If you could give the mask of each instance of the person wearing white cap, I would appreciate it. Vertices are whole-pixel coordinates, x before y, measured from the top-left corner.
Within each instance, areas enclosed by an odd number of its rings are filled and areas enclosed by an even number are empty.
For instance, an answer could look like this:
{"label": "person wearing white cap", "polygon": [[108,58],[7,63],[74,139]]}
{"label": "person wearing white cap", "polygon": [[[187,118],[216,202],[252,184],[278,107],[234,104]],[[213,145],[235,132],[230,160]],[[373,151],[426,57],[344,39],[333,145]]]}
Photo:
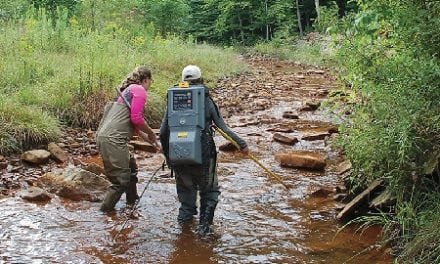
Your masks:
{"label": "person wearing white cap", "polygon": [[203,81],[201,78],[201,70],[198,66],[194,65],[187,65],[182,71],[182,81],[186,81],[196,83],[203,83]]}
{"label": "person wearing white cap", "polygon": [[211,233],[214,214],[220,192],[218,182],[216,170],[217,160],[217,155],[212,128],[213,124],[222,130],[238,143],[242,152],[248,153],[248,148],[245,141],[230,130],[223,119],[217,106],[209,95],[209,89],[203,84],[202,73],[199,67],[195,65],[188,65],[182,71],[182,82],[188,82],[189,86],[194,85],[205,87],[205,114],[205,127],[201,132],[200,138],[202,149],[202,165],[186,164],[172,165],[169,161],[169,141],[168,108],[166,111],[160,130],[160,139],[162,143],[164,153],[167,158],[168,164],[175,173],[177,194],[181,204],[178,215],[178,222],[183,225],[189,223],[193,220],[193,216],[197,214],[197,210],[196,201],[198,192],[200,199],[200,208],[198,230],[199,235],[206,235]]}

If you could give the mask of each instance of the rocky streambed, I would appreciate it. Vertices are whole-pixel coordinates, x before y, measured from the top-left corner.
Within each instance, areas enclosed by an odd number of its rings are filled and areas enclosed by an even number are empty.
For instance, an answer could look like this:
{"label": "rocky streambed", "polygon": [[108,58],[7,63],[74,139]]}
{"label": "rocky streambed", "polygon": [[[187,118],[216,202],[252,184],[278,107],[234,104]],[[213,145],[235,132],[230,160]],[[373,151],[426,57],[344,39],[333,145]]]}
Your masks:
{"label": "rocky streambed", "polygon": [[[50,146],[42,146],[42,151],[9,157],[0,157],[1,191],[0,206],[3,210],[0,219],[0,259],[7,263],[392,263],[391,249],[379,246],[381,227],[372,227],[359,232],[354,225],[341,229],[344,223],[336,219],[348,201],[343,178],[350,172],[350,164],[331,143],[337,135],[340,120],[325,107],[325,103],[339,87],[336,81],[327,70],[273,59],[249,58],[250,72],[219,80],[216,89],[211,93],[230,126],[248,142],[251,152],[259,161],[276,174],[289,186],[289,190],[271,177],[251,160],[236,151],[219,135],[215,135],[219,151],[218,173],[222,192],[214,222],[214,236],[207,238],[198,237],[194,231],[195,225],[184,230],[176,222],[178,203],[173,179],[168,170],[160,171],[147,190],[139,205],[136,215],[120,233],[116,240],[112,240],[127,218],[124,200],[118,202],[116,214],[108,215],[98,212],[99,202],[108,184],[104,175],[94,139],[94,131],[66,127],[63,139]],[[148,144],[136,141],[133,146],[140,170],[140,192],[152,175],[162,164],[162,155],[152,152]],[[34,161],[22,161],[36,154],[42,154]]]}

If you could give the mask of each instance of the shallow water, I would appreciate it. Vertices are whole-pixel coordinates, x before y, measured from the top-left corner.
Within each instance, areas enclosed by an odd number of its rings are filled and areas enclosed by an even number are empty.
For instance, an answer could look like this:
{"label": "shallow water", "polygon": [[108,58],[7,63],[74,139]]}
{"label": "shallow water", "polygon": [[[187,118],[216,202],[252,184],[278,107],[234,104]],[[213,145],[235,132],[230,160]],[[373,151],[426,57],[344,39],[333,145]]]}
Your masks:
{"label": "shallow water", "polygon": [[[332,172],[331,166],[341,161],[340,153],[334,152],[325,140],[311,141],[301,141],[294,146],[287,146],[272,141],[272,132],[267,131],[274,123],[262,123],[243,127],[237,127],[233,129],[247,140],[251,151],[261,162],[283,178],[292,188],[288,190],[265,174],[263,170],[239,153],[219,153],[218,173],[222,192],[214,221],[214,235],[204,239],[195,234],[196,220],[192,226],[182,229],[177,223],[178,202],[173,179],[165,172],[160,171],[143,196],[135,217],[129,220],[114,242],[112,238],[119,232],[127,217],[124,198],[118,203],[116,214],[108,215],[98,212],[99,203],[68,201],[55,197],[48,203],[31,203],[14,196],[0,199],[0,263],[185,263],[319,263],[334,264],[349,263],[368,264],[372,263],[385,264],[392,263],[388,248],[377,250],[375,246],[380,238],[380,226],[358,231],[356,225],[341,229],[343,225],[334,218],[337,214],[336,204],[331,197],[317,197],[310,194],[322,187],[332,188],[342,183],[340,176]],[[322,111],[301,113],[300,117],[302,121],[281,120],[281,116],[284,111],[299,108],[306,94],[299,84],[298,90],[273,92],[277,102],[264,111],[252,114],[251,119],[261,113],[292,124],[305,123],[309,126],[298,125],[291,135],[299,137],[309,129],[316,129],[334,119]],[[280,167],[274,156],[277,151],[300,149],[315,150],[325,154],[329,164],[325,172],[313,172]],[[162,163],[162,157],[158,155],[144,159],[137,155],[140,171],[138,188],[140,193],[153,173]],[[272,70],[288,79],[296,77],[300,69],[295,66],[291,68],[281,65]],[[323,75],[308,77],[307,82],[321,86],[330,85]],[[246,114],[233,116],[228,120],[229,124],[238,124]],[[216,135],[217,145],[227,142]]]}
{"label": "shallow water", "polygon": [[[176,222],[178,204],[172,179],[157,178],[145,193],[137,212],[141,215],[136,219],[129,219],[127,226],[113,243],[112,238],[120,229],[127,216],[123,213],[124,201],[118,203],[118,213],[111,217],[98,212],[99,204],[86,202],[67,202],[56,198],[47,204],[38,204],[26,202],[18,198],[8,198],[0,200],[0,206],[3,210],[1,216],[0,249],[2,262],[11,263],[325,263],[392,263],[390,258],[375,250],[365,250],[377,241],[380,228],[371,228],[361,233],[356,233],[354,228],[347,228],[337,233],[341,225],[334,218],[336,212],[333,208],[333,202],[327,198],[307,198],[308,189],[317,182],[332,180],[330,175],[314,175],[311,182],[308,177],[297,181],[291,180],[295,188],[288,192],[279,184],[270,181],[258,170],[243,160],[238,163],[220,163],[220,177],[222,193],[214,224],[214,236],[206,239],[200,238],[194,233],[195,225],[183,231]],[[140,184],[141,189],[152,172],[144,172],[140,177],[145,180]],[[228,175],[230,171],[241,171],[234,175]]]}

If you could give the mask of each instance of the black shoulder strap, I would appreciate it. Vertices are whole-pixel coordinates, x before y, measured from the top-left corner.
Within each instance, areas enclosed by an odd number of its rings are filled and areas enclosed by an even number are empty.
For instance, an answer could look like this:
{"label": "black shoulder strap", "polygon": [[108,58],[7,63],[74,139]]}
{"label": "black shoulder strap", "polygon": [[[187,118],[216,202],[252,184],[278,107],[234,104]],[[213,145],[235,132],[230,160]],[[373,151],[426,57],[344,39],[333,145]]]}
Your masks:
{"label": "black shoulder strap", "polygon": [[215,109],[218,116],[219,118],[220,116],[220,114],[219,109],[217,105],[210,95],[208,93],[207,97],[213,104]]}

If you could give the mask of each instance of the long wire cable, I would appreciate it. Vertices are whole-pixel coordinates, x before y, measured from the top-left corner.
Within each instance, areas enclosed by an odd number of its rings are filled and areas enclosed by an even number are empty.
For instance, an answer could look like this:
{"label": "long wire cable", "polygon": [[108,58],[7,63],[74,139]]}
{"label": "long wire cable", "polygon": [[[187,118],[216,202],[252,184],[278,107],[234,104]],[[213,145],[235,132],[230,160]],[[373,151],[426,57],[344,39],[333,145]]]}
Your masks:
{"label": "long wire cable", "polygon": [[132,209],[121,227],[121,229],[112,237],[112,241],[114,241],[119,235],[125,227],[129,220],[130,219],[137,208],[138,205],[145,192],[152,181],[155,177],[158,172],[164,165],[162,164],[153,174],[150,178],[139,197],[136,201]]}

